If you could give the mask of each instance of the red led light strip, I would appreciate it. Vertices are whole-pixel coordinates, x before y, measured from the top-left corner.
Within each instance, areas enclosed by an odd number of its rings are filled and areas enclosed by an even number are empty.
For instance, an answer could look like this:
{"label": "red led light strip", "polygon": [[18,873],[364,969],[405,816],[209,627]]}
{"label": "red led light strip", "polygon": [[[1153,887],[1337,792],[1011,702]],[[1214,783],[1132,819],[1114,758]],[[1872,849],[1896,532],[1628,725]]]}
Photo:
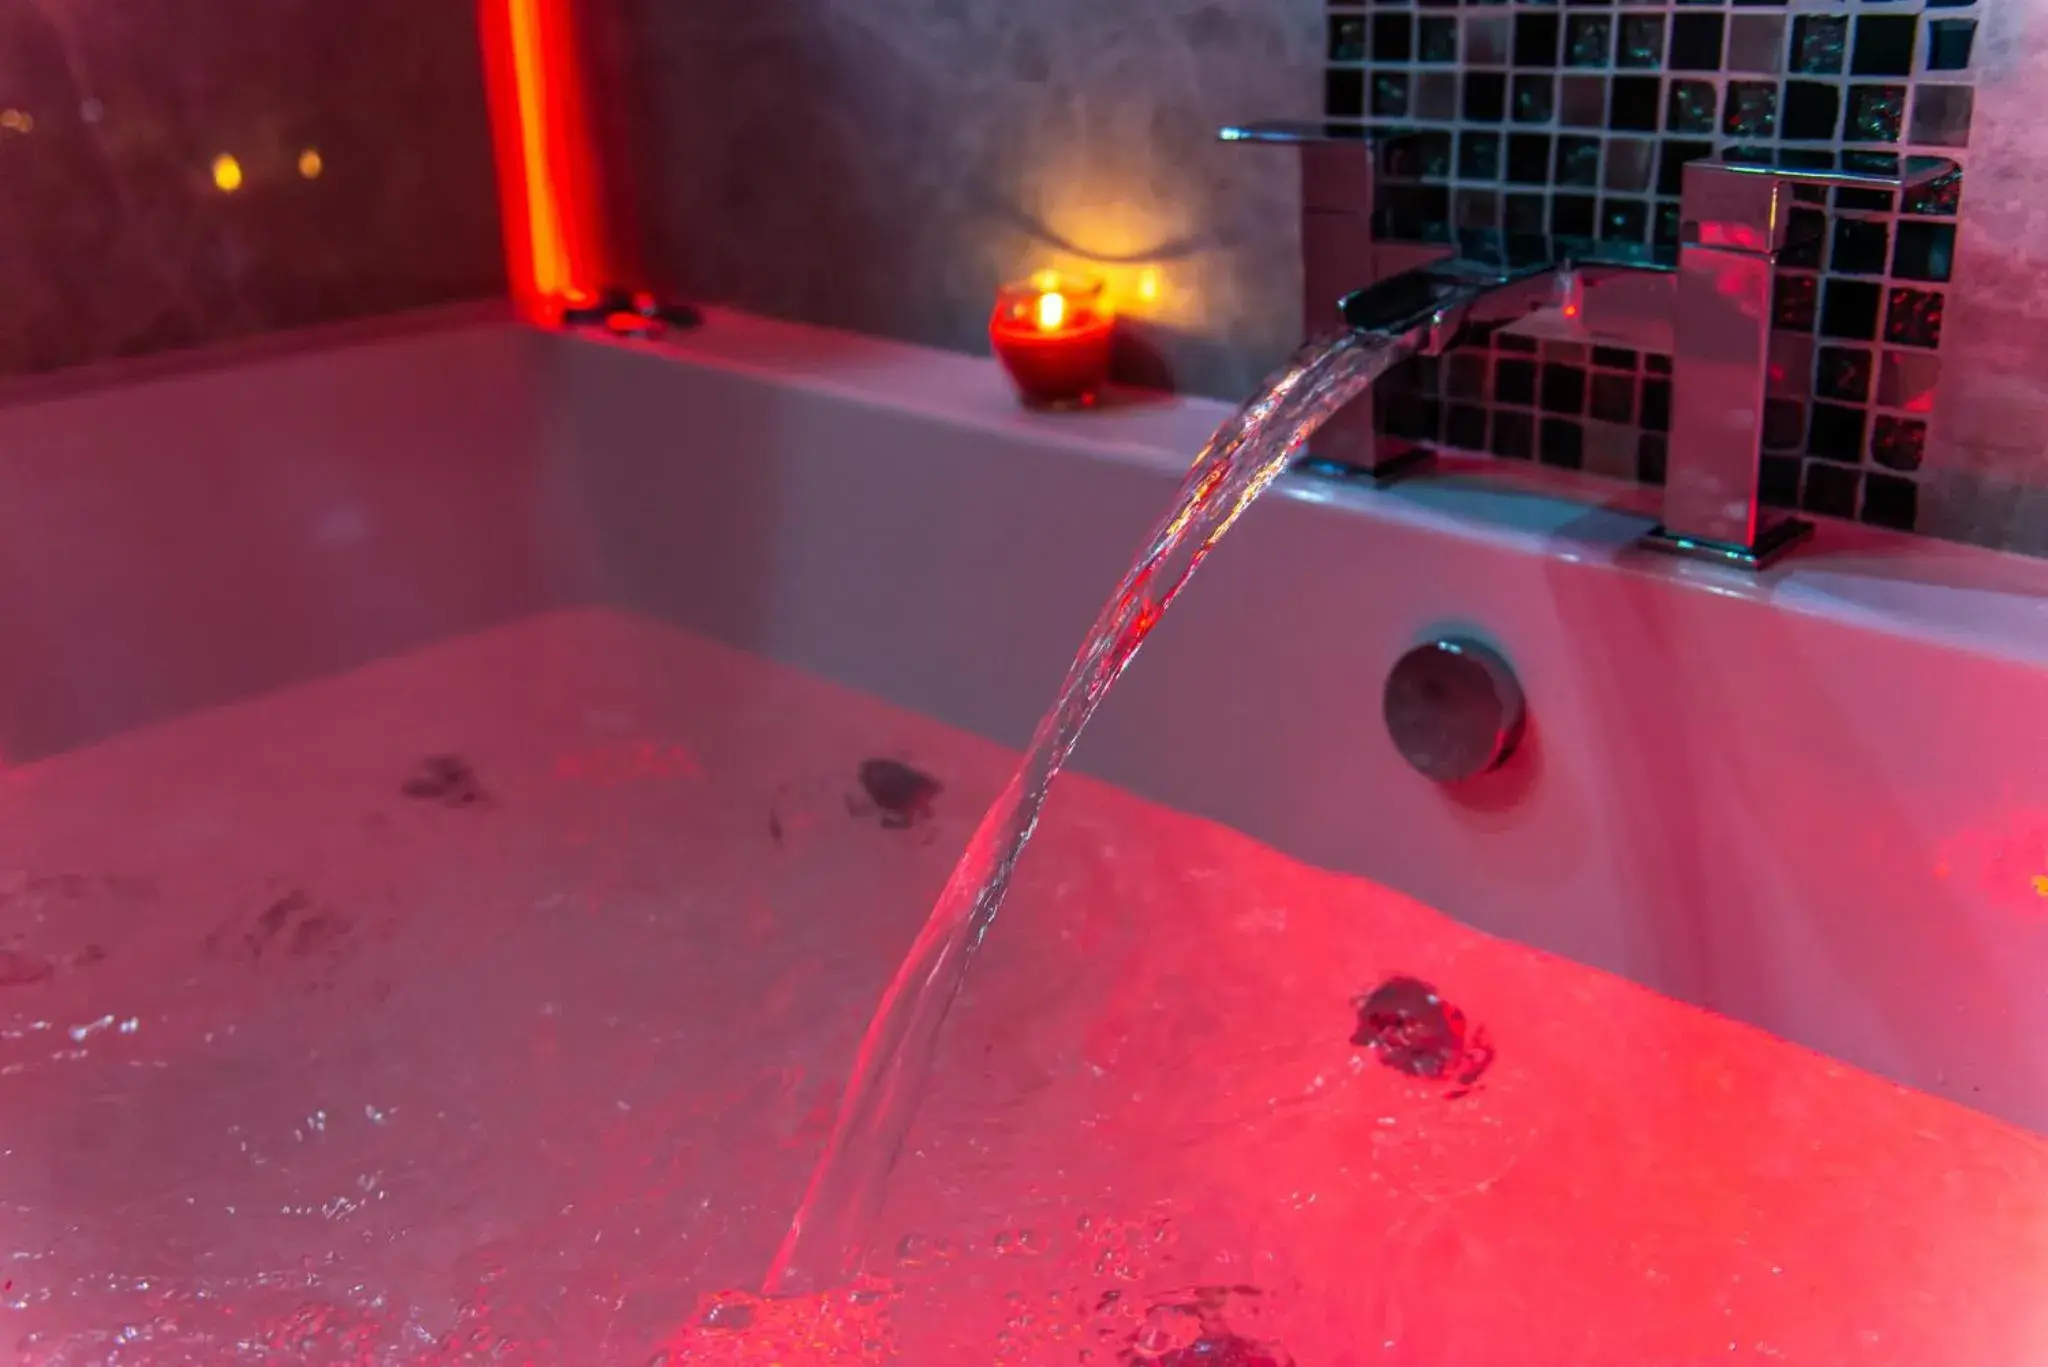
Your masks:
{"label": "red led light strip", "polygon": [[529,317],[547,318],[563,299],[595,291],[605,280],[594,166],[570,0],[479,0],[478,14],[498,172],[508,272],[514,300]]}

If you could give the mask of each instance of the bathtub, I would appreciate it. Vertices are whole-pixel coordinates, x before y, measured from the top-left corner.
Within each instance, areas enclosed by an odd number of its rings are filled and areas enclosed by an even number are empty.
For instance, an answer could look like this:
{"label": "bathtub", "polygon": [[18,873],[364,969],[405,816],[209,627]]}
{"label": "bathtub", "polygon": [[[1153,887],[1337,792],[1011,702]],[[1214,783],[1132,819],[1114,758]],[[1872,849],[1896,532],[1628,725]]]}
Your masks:
{"label": "bathtub", "polygon": [[[1225,406],[1186,398],[1060,416],[1019,412],[991,363],[731,314],[652,342],[548,334],[490,314],[456,312],[0,393],[0,830],[0,1195],[11,1258],[0,1331],[22,1364],[609,1362],[1062,1362],[1234,1333],[1244,1361],[1452,1363],[2043,1361],[2048,1350],[2048,612],[2048,563],[1828,523],[1808,550],[1758,578],[1633,550],[1651,512],[1637,490],[1461,462],[1385,491],[1292,474],[1232,532],[1089,732],[960,1004],[862,1281],[812,1302],[719,1300],[757,1282],[816,1156],[866,1014],[1109,589]],[[1446,788],[1405,765],[1380,716],[1387,671],[1414,644],[1447,633],[1490,641],[1527,696],[1529,731],[1499,771]],[[1454,1090],[1382,1067],[1353,1039],[1357,995],[1394,973],[1421,977],[1460,1007],[1488,1066]],[[880,812],[856,776],[873,757],[913,766],[941,784],[928,809]]]}

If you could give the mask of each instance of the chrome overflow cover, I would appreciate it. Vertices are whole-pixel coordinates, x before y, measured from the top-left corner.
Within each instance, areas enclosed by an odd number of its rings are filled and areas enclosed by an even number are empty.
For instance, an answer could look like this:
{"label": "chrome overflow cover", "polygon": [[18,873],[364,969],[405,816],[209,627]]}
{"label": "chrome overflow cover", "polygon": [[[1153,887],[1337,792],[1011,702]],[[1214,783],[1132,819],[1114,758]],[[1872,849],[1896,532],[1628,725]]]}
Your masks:
{"label": "chrome overflow cover", "polygon": [[1382,705],[1386,724],[1397,750],[1412,767],[1435,782],[1452,783],[1476,777],[1499,767],[1513,752],[1526,728],[1525,698],[1508,662],[1490,647],[1469,638],[1441,637],[1413,648],[1397,660],[1386,681]]}

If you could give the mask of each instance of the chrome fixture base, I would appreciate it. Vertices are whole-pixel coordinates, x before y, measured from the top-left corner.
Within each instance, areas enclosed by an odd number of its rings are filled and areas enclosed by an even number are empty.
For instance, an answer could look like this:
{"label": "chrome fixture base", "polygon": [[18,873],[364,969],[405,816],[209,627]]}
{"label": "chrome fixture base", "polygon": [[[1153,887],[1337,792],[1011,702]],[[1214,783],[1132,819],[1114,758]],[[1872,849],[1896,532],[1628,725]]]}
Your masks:
{"label": "chrome fixture base", "polygon": [[1312,455],[1304,456],[1295,463],[1294,469],[1320,478],[1349,483],[1369,483],[1376,488],[1385,488],[1409,477],[1426,471],[1435,462],[1435,452],[1418,446],[1402,454],[1383,460],[1373,465],[1322,458]]}
{"label": "chrome fixture base", "polygon": [[1814,524],[1795,518],[1784,518],[1766,527],[1753,546],[1719,542],[1673,534],[1661,525],[1644,535],[1638,543],[1644,547],[1668,554],[1755,571],[1768,566],[1811,535]]}

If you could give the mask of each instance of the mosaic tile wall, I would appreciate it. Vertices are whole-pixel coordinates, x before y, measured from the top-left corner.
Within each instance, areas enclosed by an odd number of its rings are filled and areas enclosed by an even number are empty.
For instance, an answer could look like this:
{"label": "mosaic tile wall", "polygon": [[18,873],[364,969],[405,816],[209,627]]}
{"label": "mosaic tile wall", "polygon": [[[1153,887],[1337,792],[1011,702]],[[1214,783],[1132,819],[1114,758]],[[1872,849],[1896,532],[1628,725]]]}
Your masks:
{"label": "mosaic tile wall", "polygon": [[[1572,0],[1564,5],[1468,0],[1333,0],[1328,10],[1324,110],[1332,120],[1399,124],[1420,134],[1388,157],[1374,229],[1379,240],[1487,251],[1512,234],[1548,234],[1565,244],[1628,243],[1675,251],[1681,166],[1723,149],[1928,152],[1968,165],[1979,10],[1974,0]],[[1907,529],[1918,526],[1963,175],[1903,197],[1868,191],[1805,192],[1775,289],[1776,325],[1763,469],[1770,502]],[[1454,447],[1661,483],[1671,407],[1668,356],[1496,336],[1490,346],[1421,365],[1380,406],[1386,429]]]}

